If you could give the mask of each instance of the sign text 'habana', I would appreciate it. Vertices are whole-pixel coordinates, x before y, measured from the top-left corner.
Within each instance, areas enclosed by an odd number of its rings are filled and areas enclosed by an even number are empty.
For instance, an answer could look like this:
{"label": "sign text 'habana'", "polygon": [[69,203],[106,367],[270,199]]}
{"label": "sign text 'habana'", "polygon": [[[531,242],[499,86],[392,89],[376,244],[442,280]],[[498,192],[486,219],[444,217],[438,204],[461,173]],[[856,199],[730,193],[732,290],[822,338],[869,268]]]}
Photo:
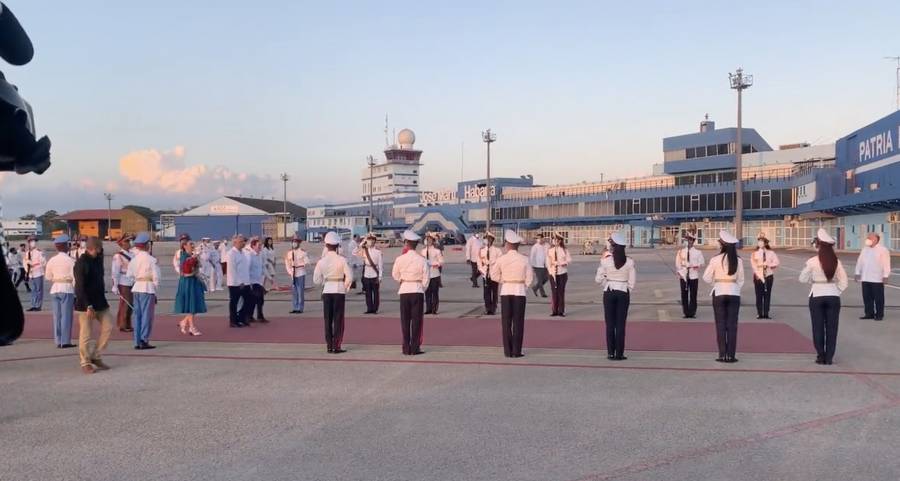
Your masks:
{"label": "sign text 'habana'", "polygon": [[[482,199],[486,197],[487,190],[487,186],[470,185],[466,185],[464,191],[466,201],[467,200],[475,200]],[[496,185],[491,184],[491,196],[496,196]]]}
{"label": "sign text 'habana'", "polygon": [[[859,141],[858,149],[859,151],[859,162],[861,163],[894,153],[894,142],[892,129],[887,131],[880,133]],[[898,128],[898,137],[900,137],[900,128]]]}

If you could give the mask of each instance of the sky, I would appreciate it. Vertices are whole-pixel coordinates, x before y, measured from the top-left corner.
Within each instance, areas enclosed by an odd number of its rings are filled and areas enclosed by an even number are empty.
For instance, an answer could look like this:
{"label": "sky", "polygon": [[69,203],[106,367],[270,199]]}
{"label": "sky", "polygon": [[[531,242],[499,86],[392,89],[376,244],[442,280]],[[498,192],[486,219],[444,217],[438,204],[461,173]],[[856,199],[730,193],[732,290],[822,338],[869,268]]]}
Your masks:
{"label": "sky", "polygon": [[29,32],[36,49],[34,61],[25,67],[0,66],[34,108],[39,135],[51,136],[53,165],[44,175],[0,175],[4,217],[81,208],[106,208],[103,192],[113,192],[113,207],[135,203],[159,209],[188,207],[225,195],[282,196],[281,172],[289,174],[288,199],[305,205],[360,199],[360,172],[369,154],[383,158],[385,114],[391,130],[414,129],[422,155],[421,184],[426,191],[453,188],[458,180],[484,177],[485,163],[481,131],[490,127],[498,136],[491,149],[493,176],[533,175],[537,184],[558,184],[645,175],[662,159],[662,137],[694,132],[707,112],[720,128],[736,125],[736,99],[727,75],[741,65],[756,81],[744,98],[744,126],[757,129],[772,145],[800,142],[829,143],[895,109],[895,65],[882,57],[900,54],[900,2],[724,2],[428,1],[354,2],[166,0],[3,0]]}

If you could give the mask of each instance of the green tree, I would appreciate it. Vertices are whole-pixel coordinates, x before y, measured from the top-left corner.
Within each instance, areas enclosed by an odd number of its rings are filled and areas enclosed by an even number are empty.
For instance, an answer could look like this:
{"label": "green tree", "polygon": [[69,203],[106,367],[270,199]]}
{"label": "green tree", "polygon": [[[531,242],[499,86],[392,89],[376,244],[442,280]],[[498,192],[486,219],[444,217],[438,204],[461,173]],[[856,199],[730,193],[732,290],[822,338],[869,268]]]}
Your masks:
{"label": "green tree", "polygon": [[41,223],[43,232],[45,236],[49,236],[55,230],[64,230],[66,227],[66,222],[58,219],[59,215],[56,210],[49,210],[42,215],[35,218]]}
{"label": "green tree", "polygon": [[121,208],[131,210],[150,220],[155,219],[157,212],[147,207],[138,205],[126,205]]}

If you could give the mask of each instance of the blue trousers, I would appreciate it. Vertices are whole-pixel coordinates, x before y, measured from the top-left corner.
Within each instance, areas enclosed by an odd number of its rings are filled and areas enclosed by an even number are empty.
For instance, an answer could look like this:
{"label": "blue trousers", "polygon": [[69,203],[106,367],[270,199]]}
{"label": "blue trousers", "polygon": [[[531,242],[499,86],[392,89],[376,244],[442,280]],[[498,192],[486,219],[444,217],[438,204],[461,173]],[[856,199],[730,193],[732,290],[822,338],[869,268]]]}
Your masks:
{"label": "blue trousers", "polygon": [[147,293],[133,292],[133,304],[134,308],[133,315],[133,328],[134,344],[139,345],[143,343],[148,342],[151,334],[156,302],[156,295]]}
{"label": "blue trousers", "polygon": [[31,307],[36,309],[40,309],[42,305],[43,300],[44,284],[44,276],[30,278],[31,292]]}
{"label": "blue trousers", "polygon": [[71,344],[73,319],[74,294],[68,293],[56,293],[51,295],[53,318],[54,341],[57,346],[67,344]]}
{"label": "blue trousers", "polygon": [[292,294],[293,310],[300,311],[304,311],[305,297],[305,275],[304,275],[293,278],[293,289]]}

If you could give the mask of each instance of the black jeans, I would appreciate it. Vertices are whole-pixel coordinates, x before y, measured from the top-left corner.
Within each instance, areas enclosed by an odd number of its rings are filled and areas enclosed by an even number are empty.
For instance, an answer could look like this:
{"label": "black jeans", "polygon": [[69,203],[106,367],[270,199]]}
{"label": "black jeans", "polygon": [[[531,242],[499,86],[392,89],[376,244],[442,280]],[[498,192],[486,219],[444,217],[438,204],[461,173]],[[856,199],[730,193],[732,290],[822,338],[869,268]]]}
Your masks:
{"label": "black jeans", "polygon": [[403,343],[402,350],[404,354],[413,354],[419,350],[421,346],[423,334],[424,300],[423,294],[419,293],[409,293],[407,294],[400,294],[400,314]]}
{"label": "black jeans", "polygon": [[517,356],[522,354],[522,348],[524,337],[524,321],[526,302],[526,296],[505,295],[500,297],[501,307],[501,324],[504,355],[507,357]]}
{"label": "black jeans", "polygon": [[[263,308],[265,294],[266,292],[263,286],[259,284],[253,284],[251,288],[253,306],[256,311],[256,320],[264,319]],[[252,309],[250,312],[252,313]]]}
{"label": "black jeans", "polygon": [[425,294],[425,312],[433,314],[437,314],[439,306],[439,292],[441,285],[441,276],[430,278]]}
{"label": "black jeans", "polygon": [[[239,324],[246,323],[251,312],[249,309],[252,304],[250,286],[228,286],[229,294],[229,319],[231,324]],[[242,304],[240,310],[238,310],[238,305],[240,301]]]}
{"label": "black jeans", "polygon": [[605,321],[606,325],[606,338],[608,355],[619,357],[624,355],[626,323],[628,311],[630,303],[630,293],[612,289],[609,289],[604,292],[603,300]]}
{"label": "black jeans", "polygon": [[380,306],[380,284],[378,278],[369,278],[363,277],[362,281],[363,289],[365,292],[365,299],[367,308],[367,312],[376,313]]}
{"label": "black jeans", "polygon": [[681,293],[681,302],[684,316],[689,317],[695,317],[697,310],[697,296],[699,279],[680,279]]}
{"label": "black jeans", "polygon": [[537,268],[533,268],[534,274],[535,283],[533,287],[533,290],[536,295],[539,290],[542,296],[546,297],[544,286],[548,281],[549,276],[547,268],[535,267]]}
{"label": "black jeans", "polygon": [[840,296],[809,297],[809,306],[811,319],[813,340],[818,358],[830,364],[835,354],[841,304]]}
{"label": "black jeans", "polygon": [[483,298],[486,312],[489,314],[495,314],[497,309],[499,298],[498,299],[499,284],[492,280],[485,278],[483,290]]}
{"label": "black jeans", "polygon": [[331,293],[322,295],[325,338],[328,350],[337,350],[341,348],[343,338],[344,328],[345,294]]}
{"label": "black jeans", "polygon": [[768,317],[770,308],[772,288],[774,280],[774,275],[769,275],[762,281],[754,277],[754,283],[756,298],[756,308],[759,317]]}
{"label": "black jeans", "polygon": [[868,317],[873,317],[877,319],[882,319],[884,315],[884,284],[876,282],[862,282],[862,292],[865,316]]}
{"label": "black jeans", "polygon": [[549,280],[551,287],[551,300],[552,314],[557,315],[561,315],[565,313],[565,291],[568,277],[567,273],[551,276]]}
{"label": "black jeans", "polygon": [[471,270],[471,274],[470,279],[472,283],[473,287],[478,287],[478,278],[480,277],[480,273],[478,269],[478,264],[474,261],[468,261],[470,265]]}
{"label": "black jeans", "polygon": [[734,358],[736,353],[738,321],[740,306],[740,296],[730,295],[715,295],[713,298],[713,307],[715,318],[719,356],[727,358]]}

